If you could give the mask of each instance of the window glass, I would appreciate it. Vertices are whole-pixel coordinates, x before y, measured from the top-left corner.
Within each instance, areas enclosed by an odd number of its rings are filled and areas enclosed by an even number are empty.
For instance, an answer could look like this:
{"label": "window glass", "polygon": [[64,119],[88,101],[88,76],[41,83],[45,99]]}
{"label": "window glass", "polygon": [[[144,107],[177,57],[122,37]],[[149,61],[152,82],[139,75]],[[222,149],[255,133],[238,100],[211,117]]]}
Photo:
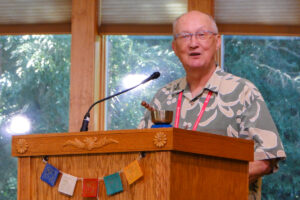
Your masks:
{"label": "window glass", "polygon": [[68,131],[69,105],[69,81],[70,59],[70,51],[71,35],[24,35],[22,36],[0,36],[0,152],[0,199],[13,200],[17,199],[17,159],[11,156],[11,135],[20,134],[63,132]]}
{"label": "window glass", "polygon": [[280,168],[277,173],[264,177],[262,189],[262,199],[286,199],[284,200],[298,199],[300,194],[300,173],[299,169],[300,161],[300,122],[300,37],[277,37],[255,36],[223,36],[223,54],[222,61],[225,71],[226,71],[245,78],[251,81],[258,87],[264,98],[280,134],[288,158],[280,164]]}
{"label": "window glass", "polygon": [[106,106],[106,129],[110,130],[117,129],[135,129],[142,117],[145,110],[145,108],[140,105],[143,100],[149,103],[157,90],[169,82],[184,76],[185,73],[173,51],[171,46],[172,36],[107,36],[106,52],[107,72],[106,96],[111,95],[128,88],[139,83],[144,79],[151,75],[154,71],[159,71],[162,75],[157,79],[152,81],[129,92],[123,94],[107,101]]}

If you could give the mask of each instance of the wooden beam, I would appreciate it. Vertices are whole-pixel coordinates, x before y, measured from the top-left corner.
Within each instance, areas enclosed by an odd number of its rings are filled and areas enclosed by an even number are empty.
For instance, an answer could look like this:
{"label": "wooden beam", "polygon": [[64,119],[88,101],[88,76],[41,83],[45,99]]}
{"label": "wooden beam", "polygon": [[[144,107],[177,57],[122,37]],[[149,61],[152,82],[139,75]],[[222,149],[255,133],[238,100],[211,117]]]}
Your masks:
{"label": "wooden beam", "polygon": [[[218,24],[219,32],[226,35],[275,35],[300,36],[300,25],[274,25],[252,24]],[[98,31],[104,35],[172,35],[172,24],[147,24],[149,25],[141,24],[105,24],[100,26]],[[16,35],[39,34],[71,34],[71,23],[61,23],[59,24],[26,24],[4,25],[0,25],[0,35]]]}
{"label": "wooden beam", "polygon": [[[275,35],[300,36],[300,25],[293,25],[295,26],[287,25],[269,25],[247,24],[217,24],[219,29],[220,34],[231,35]],[[172,25],[170,24],[159,25],[159,24],[144,25],[138,24],[132,25],[134,24],[123,24],[119,25],[113,24],[104,24],[106,25],[101,25],[100,30],[103,35],[172,35]]]}
{"label": "wooden beam", "polygon": [[[70,101],[69,124],[69,132],[78,131],[80,129],[83,117],[87,111],[90,105],[94,102],[95,74],[95,64],[96,48],[95,48],[97,32],[97,0],[72,0],[72,35],[71,58],[70,87]],[[92,121],[89,126],[91,130],[94,128]],[[93,116],[93,112],[91,112],[91,116]]]}
{"label": "wooden beam", "polygon": [[107,35],[168,35],[172,34],[172,24],[102,24],[99,29],[99,33]]}
{"label": "wooden beam", "polygon": [[212,16],[214,16],[214,0],[188,0],[188,11],[195,10],[197,10],[203,12]]}
{"label": "wooden beam", "polygon": [[295,26],[289,25],[270,25],[250,24],[218,24],[219,33],[223,35],[268,35],[273,36],[271,35],[282,36],[300,36],[300,25],[293,25]]}
{"label": "wooden beam", "polygon": [[18,184],[17,191],[18,189],[17,198],[18,200],[29,199],[31,199],[30,193],[31,189],[31,181],[30,183],[31,175],[32,175],[30,171],[31,167],[30,157],[20,157],[18,160]]}
{"label": "wooden beam", "polygon": [[4,25],[0,25],[0,35],[15,35],[44,34],[70,34],[71,32],[71,23],[57,23],[53,24],[14,24]]}
{"label": "wooden beam", "polygon": [[[100,35],[100,57],[99,76],[99,83],[98,85],[102,87],[99,87],[99,99],[102,99],[106,97],[106,93],[105,89],[106,83],[106,38],[104,35]],[[98,125],[97,130],[105,130],[105,103],[101,103],[99,106],[98,113]]]}

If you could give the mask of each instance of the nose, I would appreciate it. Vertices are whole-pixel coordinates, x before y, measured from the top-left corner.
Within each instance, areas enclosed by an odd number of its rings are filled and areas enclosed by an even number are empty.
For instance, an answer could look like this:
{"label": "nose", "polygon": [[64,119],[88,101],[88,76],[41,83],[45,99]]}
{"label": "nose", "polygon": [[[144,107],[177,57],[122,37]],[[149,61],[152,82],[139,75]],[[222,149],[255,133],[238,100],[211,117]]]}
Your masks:
{"label": "nose", "polygon": [[189,47],[192,49],[198,48],[199,46],[199,44],[198,40],[197,40],[195,35],[192,35],[192,36],[189,42]]}

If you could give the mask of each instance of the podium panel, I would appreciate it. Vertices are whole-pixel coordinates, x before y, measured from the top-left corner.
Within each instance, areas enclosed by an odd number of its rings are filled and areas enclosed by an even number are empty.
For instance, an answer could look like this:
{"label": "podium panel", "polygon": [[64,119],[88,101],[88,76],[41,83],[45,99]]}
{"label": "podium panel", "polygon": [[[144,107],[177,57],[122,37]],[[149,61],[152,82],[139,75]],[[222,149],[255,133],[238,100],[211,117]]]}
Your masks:
{"label": "podium panel", "polygon": [[40,178],[45,166],[43,155],[49,155],[48,163],[54,166],[61,171],[79,178],[100,178],[117,172],[141,156],[139,152],[147,152],[139,161],[144,176],[129,186],[124,176],[124,173],[120,173],[124,191],[111,196],[107,195],[103,179],[99,181],[99,190],[98,195],[99,199],[105,199],[168,200],[174,199],[178,200],[209,199],[235,199],[239,200],[248,198],[248,162],[253,160],[253,141],[232,138],[206,133],[171,128],[158,129],[128,130],[73,133],[48,134],[13,136],[12,147],[12,156],[18,156],[18,200],[63,200],[72,199],[76,200],[91,199],[82,197],[82,181],[78,180],[72,198],[57,191],[61,175],[53,188],[44,182]]}

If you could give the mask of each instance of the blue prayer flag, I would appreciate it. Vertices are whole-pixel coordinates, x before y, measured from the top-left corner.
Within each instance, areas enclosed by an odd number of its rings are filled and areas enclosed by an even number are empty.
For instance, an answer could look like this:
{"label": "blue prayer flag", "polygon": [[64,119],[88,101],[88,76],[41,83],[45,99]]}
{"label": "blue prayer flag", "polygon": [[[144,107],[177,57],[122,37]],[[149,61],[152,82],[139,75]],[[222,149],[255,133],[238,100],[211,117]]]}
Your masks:
{"label": "blue prayer flag", "polygon": [[109,176],[104,177],[104,181],[106,189],[107,195],[110,195],[123,191],[123,188],[120,176],[118,172],[117,173],[109,175]]}
{"label": "blue prayer flag", "polygon": [[59,170],[54,167],[51,165],[47,163],[41,176],[41,180],[42,180],[47,183],[51,186],[53,187],[54,186],[59,174]]}

